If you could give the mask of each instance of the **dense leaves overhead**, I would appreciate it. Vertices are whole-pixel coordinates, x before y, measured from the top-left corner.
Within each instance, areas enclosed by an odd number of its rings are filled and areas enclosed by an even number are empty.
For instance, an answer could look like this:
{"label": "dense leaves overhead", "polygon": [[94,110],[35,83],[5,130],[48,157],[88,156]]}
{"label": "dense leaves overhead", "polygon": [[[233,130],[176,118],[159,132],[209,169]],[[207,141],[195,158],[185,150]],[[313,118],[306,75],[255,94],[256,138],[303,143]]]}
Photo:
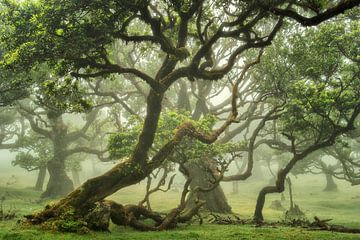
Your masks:
{"label": "dense leaves overhead", "polygon": [[[359,53],[353,46],[357,44],[360,37],[358,29],[358,23],[332,23],[321,27],[316,30],[301,31],[286,35],[286,39],[279,39],[263,58],[263,63],[258,69],[259,78],[263,79],[262,84],[265,91],[272,92],[279,102],[283,101],[286,103],[284,112],[281,118],[283,132],[299,139],[308,140],[312,143],[326,138],[339,128],[346,126],[354,110],[358,108],[360,96],[360,70],[358,61]],[[278,64],[273,64],[275,58]]]}
{"label": "dense leaves overhead", "polygon": [[[102,73],[119,72],[119,68],[111,64],[109,46],[117,39],[137,43],[149,42],[158,44],[165,53],[172,55],[172,60],[183,60],[189,56],[191,52],[185,47],[188,37],[204,45],[194,56],[192,64],[198,65],[203,57],[209,63],[209,56],[207,52],[220,38],[233,38],[241,42],[247,42],[246,46],[235,50],[228,67],[215,74],[205,75],[201,72],[195,75],[204,78],[217,79],[230,70],[234,63],[235,57],[248,48],[259,48],[268,45],[281,25],[281,21],[274,27],[277,20],[283,16],[294,19],[306,25],[315,25],[356,5],[356,1],[316,1],[312,0],[296,1],[194,1],[186,0],[178,1],[166,0],[158,1],[140,0],[132,1],[128,0],[120,1],[108,0],[104,1],[96,0],[87,1],[81,0],[19,1],[1,0],[1,42],[5,42],[4,50],[6,54],[2,62],[5,66],[12,67],[30,68],[36,64],[45,62],[55,67],[58,73],[64,74],[70,71],[76,72],[93,69],[106,70]],[[267,31],[258,24],[268,24]],[[143,78],[149,83],[150,79],[137,72]],[[304,16],[298,14],[304,12]],[[145,28],[148,32],[144,33]]]}
{"label": "dense leaves overhead", "polygon": [[38,61],[41,62],[46,61],[54,65],[58,65],[60,60],[67,59],[62,63],[69,64],[74,64],[73,60],[86,56],[94,59],[98,59],[107,45],[112,42],[113,36],[121,27],[126,19],[135,8],[141,6],[141,1],[62,1],[54,0],[52,1],[41,1],[22,3],[17,3],[10,1],[2,1],[6,8],[1,14],[1,19],[6,27],[2,31],[2,40],[9,44],[8,49],[12,49],[4,56],[4,62],[10,65],[14,64],[20,64],[23,66],[30,66]]}
{"label": "dense leaves overhead", "polygon": [[[188,136],[175,150],[173,156],[170,157],[171,161],[180,163],[192,161],[198,161],[203,158],[210,157],[221,159],[225,158],[226,154],[243,150],[244,146],[244,142],[238,143],[214,144],[209,145],[202,143]],[[216,120],[214,116],[209,115],[198,121],[193,121],[189,113],[185,112],[183,113],[179,113],[175,111],[168,111],[161,115],[159,122],[158,130],[153,148],[156,152],[160,148],[167,142],[171,140],[178,126],[182,123],[187,122],[191,122],[199,129],[205,133],[211,132],[211,130]],[[108,148],[111,159],[117,159],[127,157],[130,155],[136,143],[137,137],[143,124],[136,119],[132,119],[129,123],[121,132],[112,135],[109,140]],[[189,146],[193,146],[190,149]]]}

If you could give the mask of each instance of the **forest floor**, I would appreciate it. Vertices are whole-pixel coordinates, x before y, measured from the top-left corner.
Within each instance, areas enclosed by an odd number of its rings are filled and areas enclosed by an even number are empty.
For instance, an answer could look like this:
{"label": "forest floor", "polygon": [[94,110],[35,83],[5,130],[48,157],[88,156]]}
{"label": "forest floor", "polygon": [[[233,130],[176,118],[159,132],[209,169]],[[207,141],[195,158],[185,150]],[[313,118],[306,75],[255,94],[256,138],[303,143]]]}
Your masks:
{"label": "forest floor", "polygon": [[[347,234],[318,231],[310,231],[306,229],[285,227],[276,225],[259,227],[252,225],[219,225],[207,223],[200,225],[196,220],[190,225],[181,225],[174,230],[159,232],[141,232],[135,231],[128,227],[119,227],[111,224],[110,233],[92,233],[84,235],[43,231],[36,227],[26,228],[16,223],[24,215],[43,208],[49,201],[38,202],[40,193],[27,188],[23,188],[19,186],[0,186],[0,200],[3,199],[3,211],[14,210],[17,217],[9,221],[0,221],[0,239],[12,240],[63,239],[70,239],[74,240],[81,239],[167,239],[219,239],[223,240],[230,239],[264,239],[268,240],[289,239],[293,240],[318,239],[336,240],[360,239],[360,234]],[[306,214],[306,218],[311,221],[315,215],[322,219],[333,219],[331,223],[354,228],[360,228],[360,187],[352,187],[347,184],[339,183],[339,192],[322,192],[324,182],[318,178],[306,178],[293,181],[294,200]],[[249,219],[252,215],[258,190],[265,185],[267,181],[251,181],[239,184],[239,194],[231,194],[231,184],[224,184],[223,187],[233,211],[242,219]],[[153,209],[165,212],[176,206],[179,200],[179,191],[170,191],[166,193],[157,193],[151,197]],[[144,184],[139,184],[119,191],[110,198],[123,204],[130,203],[136,203],[142,198],[144,190]],[[268,195],[264,211],[264,216],[267,221],[277,222],[284,219],[284,212],[273,210],[269,208],[272,201],[281,199],[279,194]],[[281,202],[286,209],[289,205],[288,193],[284,192],[285,200]]]}

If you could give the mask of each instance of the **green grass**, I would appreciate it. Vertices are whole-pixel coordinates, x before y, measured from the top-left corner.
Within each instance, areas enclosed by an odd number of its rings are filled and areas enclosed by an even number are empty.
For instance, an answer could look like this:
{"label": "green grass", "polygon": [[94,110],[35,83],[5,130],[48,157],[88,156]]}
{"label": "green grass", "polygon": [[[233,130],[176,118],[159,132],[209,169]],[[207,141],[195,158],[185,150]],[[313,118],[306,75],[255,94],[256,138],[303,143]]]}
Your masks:
{"label": "green grass", "polygon": [[[294,202],[299,205],[309,219],[312,220],[315,215],[322,219],[333,219],[330,223],[344,225],[348,227],[353,227],[360,228],[360,186],[351,186],[344,182],[338,182],[339,192],[322,192],[325,185],[324,179],[317,177],[309,177],[301,178],[293,179]],[[251,218],[253,214],[256,202],[257,195],[261,188],[267,184],[267,181],[259,181],[251,180],[239,184],[239,194],[231,194],[231,184],[224,184],[222,185],[233,211],[244,218]],[[160,192],[154,194],[151,198],[154,210],[165,211],[177,206],[180,197],[180,193],[170,191],[166,193]],[[109,198],[122,203],[137,203],[142,197],[140,193],[144,192],[145,187],[139,184],[121,190]],[[266,220],[273,221],[278,221],[284,219],[284,213],[280,211],[275,211],[269,208],[271,201],[281,199],[280,194],[271,194],[267,196],[263,213]],[[286,201],[281,202],[285,208],[289,208],[288,194],[287,189],[284,193]],[[166,198],[166,204],[163,203]]]}
{"label": "green grass", "polygon": [[[264,227],[258,228],[251,225],[228,225],[224,226],[207,224],[201,225],[195,222],[191,225],[181,225],[175,230],[160,232],[139,232],[128,228],[111,225],[111,233],[92,233],[85,235],[55,233],[44,231],[34,227],[24,228],[16,223],[17,219],[12,221],[0,222],[0,239],[22,239],[26,240],[37,239],[120,239],[213,239],[221,240],[232,239],[289,239],[293,240],[314,239],[360,239],[360,235],[314,231],[298,228],[274,227]],[[338,183],[340,191],[333,193],[321,192],[324,185],[323,179],[316,177],[293,179],[294,200],[306,214],[309,219],[316,215],[322,219],[329,218],[334,219],[331,223],[360,228],[360,192],[358,187],[352,187],[344,183]],[[224,184],[223,187],[233,211],[243,218],[251,218],[253,212],[258,191],[265,185],[267,181],[257,181],[251,180],[240,184],[240,193],[235,195],[230,194],[231,184]],[[0,187],[0,196],[5,195],[6,199],[4,205],[5,209],[17,208],[19,219],[23,215],[33,211],[42,209],[47,202],[37,202],[40,193],[27,188],[14,187],[8,188]],[[160,211],[166,211],[178,205],[180,192],[171,191],[167,193],[157,193],[152,196],[153,209]],[[109,198],[124,204],[129,203],[136,203],[141,199],[144,188],[144,184],[139,184],[123,189]],[[281,198],[279,194],[268,195],[264,210],[265,220],[274,221],[280,220],[284,217],[282,212],[272,210],[268,207],[273,200]],[[289,202],[287,200],[283,202],[284,207],[288,207]],[[286,199],[288,199],[287,192],[285,192]]]}
{"label": "green grass", "polygon": [[206,224],[201,226],[197,225],[186,226],[186,225],[179,226],[176,230],[157,232],[141,232],[135,231],[129,228],[112,226],[110,233],[91,233],[86,235],[82,235],[67,233],[63,234],[48,232],[44,232],[36,228],[24,229],[20,229],[14,222],[9,223],[0,223],[0,239],[13,240],[42,240],[59,239],[63,240],[102,239],[146,240],[153,239],[206,239],[210,240],[229,239],[241,239],[245,240],[249,239],[266,240],[279,240],[283,239],[302,240],[318,239],[337,240],[341,239],[345,240],[356,239],[360,239],[360,235],[313,231],[308,231],[304,229],[296,228],[274,227],[263,227],[259,228],[248,225],[244,226],[234,225],[227,225],[223,226]]}

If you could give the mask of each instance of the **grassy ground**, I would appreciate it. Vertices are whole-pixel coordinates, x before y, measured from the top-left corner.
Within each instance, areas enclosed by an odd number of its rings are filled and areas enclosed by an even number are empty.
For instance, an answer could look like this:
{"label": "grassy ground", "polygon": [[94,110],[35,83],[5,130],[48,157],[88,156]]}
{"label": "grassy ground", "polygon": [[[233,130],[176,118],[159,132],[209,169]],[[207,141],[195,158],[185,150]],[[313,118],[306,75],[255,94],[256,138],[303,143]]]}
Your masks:
{"label": "grassy ground", "polygon": [[[36,228],[23,228],[17,224],[16,220],[0,222],[0,239],[30,239],[130,239],[268,239],[300,239],[360,239],[360,235],[310,231],[298,228],[272,227],[264,227],[258,228],[250,225],[242,226],[229,225],[225,226],[206,224],[200,226],[196,223],[189,225],[181,225],[176,230],[161,232],[138,232],[128,228],[111,226],[111,233],[93,233],[86,235],[64,234],[44,232]],[[316,215],[322,219],[329,218],[335,219],[331,223],[360,228],[360,187],[352,187],[343,183],[338,183],[341,191],[333,193],[321,192],[324,185],[323,179],[318,177],[293,179],[294,200],[306,214],[309,219]],[[42,209],[46,202],[37,202],[40,193],[18,186],[0,187],[0,197],[5,196],[4,209],[15,208],[19,217],[32,211]],[[258,191],[265,185],[266,181],[252,181],[240,184],[240,194],[230,194],[232,185],[228,184],[223,185],[226,194],[234,212],[239,214],[243,218],[250,218],[253,212]],[[179,199],[179,192],[171,191],[167,193],[157,193],[152,198],[153,208],[159,211],[166,211],[176,206]],[[111,198],[124,204],[137,202],[141,199],[144,186],[139,184],[128,188],[124,189],[115,194]],[[280,200],[280,194],[276,194],[268,196],[264,211],[264,215],[267,220],[275,221],[283,219],[283,212],[275,211],[268,208],[272,200]],[[285,192],[286,200],[282,202],[285,208],[289,206],[287,192]]]}
{"label": "grassy ground", "polygon": [[159,232],[138,232],[128,228],[112,226],[111,233],[92,233],[85,235],[52,233],[50,232],[44,232],[34,228],[19,230],[17,226],[12,223],[0,223],[0,239],[13,240],[48,240],[56,239],[67,240],[98,239],[121,239],[132,240],[169,239],[197,239],[218,240],[235,239],[248,240],[252,239],[261,240],[279,240],[283,239],[302,240],[320,239],[335,240],[351,240],[360,239],[360,236],[352,234],[344,234],[325,232],[320,232],[308,231],[303,229],[293,228],[274,228],[266,227],[258,228],[251,226],[223,226],[206,224],[201,226],[196,225],[186,226],[179,226],[176,230]]}

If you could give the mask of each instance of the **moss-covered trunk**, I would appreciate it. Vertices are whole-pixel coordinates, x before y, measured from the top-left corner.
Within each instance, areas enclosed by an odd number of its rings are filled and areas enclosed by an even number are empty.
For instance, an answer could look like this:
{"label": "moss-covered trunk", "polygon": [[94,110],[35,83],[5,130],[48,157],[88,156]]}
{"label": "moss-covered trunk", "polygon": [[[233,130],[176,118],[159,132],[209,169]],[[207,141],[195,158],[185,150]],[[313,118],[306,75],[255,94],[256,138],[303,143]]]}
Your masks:
{"label": "moss-covered trunk", "polygon": [[[157,125],[161,110],[161,104],[163,95],[150,91],[147,101],[148,105],[147,110],[147,116],[145,120],[143,129],[139,137],[138,143],[129,159],[119,163],[110,170],[102,175],[88,180],[57,203],[38,214],[31,216],[31,222],[38,224],[45,222],[51,219],[59,218],[67,209],[72,208],[76,211],[76,215],[80,218],[84,217],[90,211],[95,207],[95,203],[114,193],[120,189],[134,184],[139,182],[149,175],[153,169],[158,166],[155,164],[149,164],[147,154],[153,142]],[[51,178],[48,185],[48,190],[44,193],[52,193],[56,187],[63,187],[66,191],[69,190],[64,182],[59,185],[59,177],[55,183],[55,179],[59,176],[63,179],[67,179],[68,184],[72,187],[71,180],[66,176],[65,171],[64,161],[58,161],[60,158],[54,158],[54,161],[49,162],[48,167]],[[166,155],[166,150],[163,154]]]}

